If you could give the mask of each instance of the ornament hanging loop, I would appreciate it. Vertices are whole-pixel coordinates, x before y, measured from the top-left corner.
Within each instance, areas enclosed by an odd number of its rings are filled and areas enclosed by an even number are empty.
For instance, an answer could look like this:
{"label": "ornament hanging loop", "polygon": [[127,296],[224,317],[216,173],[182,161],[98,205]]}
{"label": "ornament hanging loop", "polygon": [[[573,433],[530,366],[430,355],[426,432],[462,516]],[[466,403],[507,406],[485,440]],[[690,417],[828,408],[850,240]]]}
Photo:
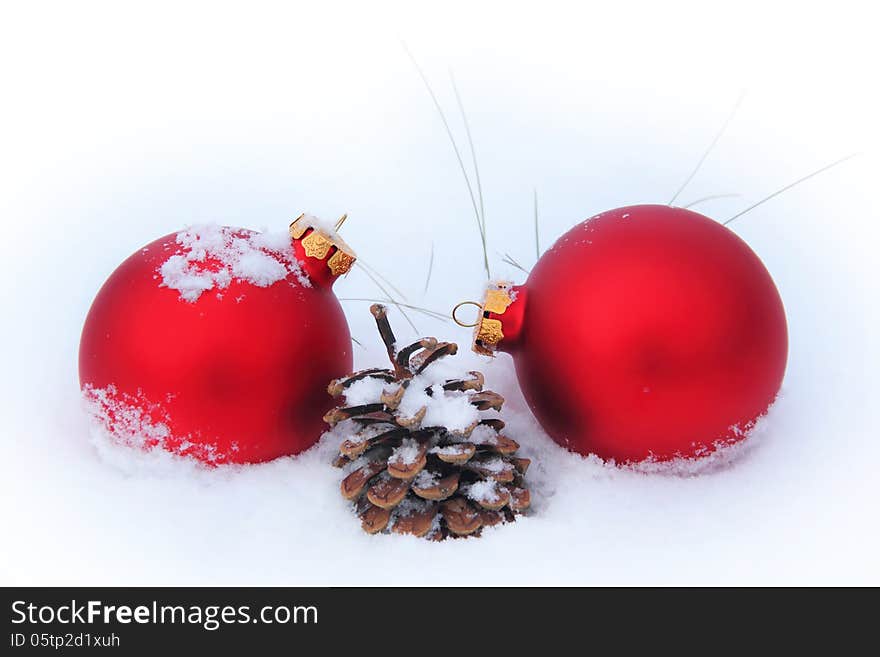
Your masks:
{"label": "ornament hanging loop", "polygon": [[471,305],[477,307],[481,312],[483,308],[481,304],[473,301],[462,301],[453,308],[451,315],[454,322],[460,326],[466,328],[473,328],[479,324],[479,314],[477,320],[472,323],[463,323],[457,316],[457,311],[463,306]]}
{"label": "ornament hanging loop", "polygon": [[338,219],[334,227],[334,230],[338,232],[348,217],[347,213],[345,213]]}

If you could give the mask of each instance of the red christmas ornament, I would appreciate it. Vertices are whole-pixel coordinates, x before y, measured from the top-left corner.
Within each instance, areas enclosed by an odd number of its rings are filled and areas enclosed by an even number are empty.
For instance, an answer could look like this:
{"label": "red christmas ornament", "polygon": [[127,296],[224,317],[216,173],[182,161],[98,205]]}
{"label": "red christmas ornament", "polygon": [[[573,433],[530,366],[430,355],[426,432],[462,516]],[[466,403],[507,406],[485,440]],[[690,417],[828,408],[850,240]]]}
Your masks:
{"label": "red christmas ornament", "polygon": [[304,215],[292,223],[289,232],[276,235],[216,226],[196,227],[160,238],[134,253],[113,272],[99,292],[87,316],[80,343],[79,368],[81,386],[93,412],[117,440],[149,449],[159,447],[209,463],[253,463],[300,452],[314,444],[323,431],[322,416],[333,405],[326,392],[326,382],[351,370],[352,361],[350,335],[342,309],[331,288],[335,278],[349,270],[356,257],[333,230]]}
{"label": "red christmas ornament", "polygon": [[539,260],[523,286],[501,285],[487,291],[475,336],[475,351],[491,354],[498,349],[512,354],[521,388],[536,418],[553,439],[572,450],[620,462],[700,456],[743,437],[774,400],[782,382],[787,358],[787,327],[782,301],[768,271],[747,244],[724,226],[690,210],[657,205],[625,207],[598,215],[572,228]]}

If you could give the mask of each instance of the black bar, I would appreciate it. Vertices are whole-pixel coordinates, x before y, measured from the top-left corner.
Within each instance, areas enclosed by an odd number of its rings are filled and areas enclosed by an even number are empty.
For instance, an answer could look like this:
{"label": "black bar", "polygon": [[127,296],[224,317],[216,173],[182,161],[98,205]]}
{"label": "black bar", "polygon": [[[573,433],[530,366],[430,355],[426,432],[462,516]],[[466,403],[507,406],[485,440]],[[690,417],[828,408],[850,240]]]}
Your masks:
{"label": "black bar", "polygon": [[[101,649],[104,654],[185,654],[184,650],[220,651],[224,654],[255,654],[253,650],[284,649],[285,654],[337,654],[343,648],[353,648],[352,657],[377,653],[406,654],[433,647],[455,654],[521,654],[528,642],[547,648],[537,656],[618,652],[605,649],[616,644],[626,653],[639,644],[669,651],[714,636],[728,647],[759,635],[762,641],[776,635],[786,639],[831,628],[834,613],[842,613],[849,627],[841,639],[860,626],[837,591],[830,594],[835,603],[828,603],[829,591],[740,589],[400,588],[2,588],[4,634],[0,639],[0,655],[17,655],[51,650],[57,653]],[[871,627],[869,605],[861,609],[865,628]],[[708,644],[704,654],[715,654]]]}

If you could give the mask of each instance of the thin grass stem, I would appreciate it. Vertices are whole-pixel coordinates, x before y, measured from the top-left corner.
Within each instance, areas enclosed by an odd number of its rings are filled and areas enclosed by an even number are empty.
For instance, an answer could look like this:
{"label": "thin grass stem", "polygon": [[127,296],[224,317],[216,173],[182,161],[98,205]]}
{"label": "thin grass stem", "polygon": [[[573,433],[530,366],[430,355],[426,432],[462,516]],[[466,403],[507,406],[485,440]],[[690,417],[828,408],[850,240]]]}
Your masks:
{"label": "thin grass stem", "polygon": [[362,270],[387,297],[386,301],[380,301],[377,303],[390,303],[397,307],[405,319],[417,334],[419,331],[415,325],[404,310],[402,306],[406,305],[394,299],[393,295],[386,289],[379,279],[374,276],[368,269],[362,267]]}
{"label": "thin grass stem", "polygon": [[406,302],[407,298],[406,295],[398,288],[386,277],[384,276],[375,268],[369,265],[361,259],[358,259],[355,264],[369,271],[383,282],[402,299]]}
{"label": "thin grass stem", "polygon": [[810,179],[859,155],[861,153],[852,153],[806,175],[783,187],[755,203],[723,222],[725,226],[766,202],[802,183]]}
{"label": "thin grass stem", "polygon": [[534,232],[536,256],[536,261],[540,259],[541,255],[539,232],[539,223],[538,200],[536,188],[533,190],[534,206]]}
{"label": "thin grass stem", "polygon": [[484,260],[484,265],[488,275],[489,269],[487,246],[487,228],[484,204],[481,181],[476,154],[468,119],[452,71],[450,71],[450,78],[456,100],[463,122],[474,169],[479,206],[481,225],[481,236]]}
{"label": "thin grass stem", "polygon": [[667,205],[671,206],[699,171],[705,161],[725,132],[728,126],[735,116],[745,96],[746,91],[743,91],[738,98],[733,108],[710,144],[704,152],[695,167],[670,200]]}
{"label": "thin grass stem", "polygon": [[[472,206],[482,242],[484,238],[483,233],[483,227],[477,200],[459,149],[444,112],[425,74],[406,44],[402,41],[402,46],[415,67],[427,90],[439,115],[451,144],[465,182]],[[488,260],[484,255],[484,266],[486,271],[487,279],[492,279],[488,264]]]}
{"label": "thin grass stem", "polygon": [[734,193],[730,193],[726,194],[720,194],[705,196],[691,202],[681,207],[687,209],[699,204],[713,200],[728,198],[740,197],[742,194]]}
{"label": "thin grass stem", "polygon": [[528,275],[530,272],[513,258],[511,255],[506,253],[501,261],[512,266],[522,271]]}
{"label": "thin grass stem", "polygon": [[433,269],[434,261],[434,243],[432,240],[429,261],[425,284],[423,294],[427,294],[428,289],[431,279]]}
{"label": "thin grass stem", "polygon": [[[448,322],[449,320],[448,313],[446,314],[440,312],[406,303],[393,302],[395,306],[401,306],[415,312],[418,312],[432,318]],[[340,297],[338,301],[345,302],[353,302],[388,303],[387,300],[371,298],[353,297]]]}

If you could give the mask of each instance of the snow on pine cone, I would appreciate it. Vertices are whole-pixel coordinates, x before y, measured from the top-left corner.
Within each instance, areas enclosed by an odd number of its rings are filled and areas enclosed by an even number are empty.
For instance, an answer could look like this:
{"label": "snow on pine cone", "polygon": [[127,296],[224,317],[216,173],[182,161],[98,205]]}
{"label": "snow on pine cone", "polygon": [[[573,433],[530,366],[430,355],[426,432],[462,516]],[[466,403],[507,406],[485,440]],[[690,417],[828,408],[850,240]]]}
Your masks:
{"label": "snow on pine cone", "polygon": [[392,369],[369,368],[331,382],[327,392],[344,400],[344,404],[330,411],[324,418],[342,442],[334,465],[348,471],[340,486],[343,497],[354,502],[364,530],[372,534],[387,530],[435,539],[478,534],[482,527],[512,521],[530,505],[530,495],[522,480],[531,460],[514,456],[519,444],[500,433],[505,423],[496,417],[486,417],[486,411],[500,411],[504,399],[496,393],[483,390],[484,378],[479,372],[470,372],[463,378],[440,359],[457,352],[457,345],[427,337],[398,350],[385,307],[377,304],[370,307],[392,363]]}

